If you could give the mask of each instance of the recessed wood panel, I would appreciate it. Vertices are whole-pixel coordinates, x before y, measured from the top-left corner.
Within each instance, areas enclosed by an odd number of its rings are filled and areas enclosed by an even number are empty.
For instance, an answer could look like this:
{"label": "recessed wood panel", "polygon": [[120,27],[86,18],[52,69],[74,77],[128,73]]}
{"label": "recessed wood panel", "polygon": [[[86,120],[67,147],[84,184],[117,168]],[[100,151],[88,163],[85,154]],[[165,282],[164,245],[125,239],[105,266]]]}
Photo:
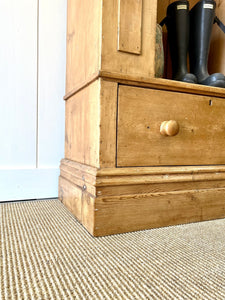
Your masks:
{"label": "recessed wood panel", "polygon": [[[133,75],[137,78],[144,77],[154,77],[155,72],[154,68],[155,50],[156,24],[156,14],[157,1],[143,0],[142,17],[142,32],[141,51],[141,55],[136,55],[129,53],[118,51],[118,15],[119,13],[118,0],[111,0],[109,1],[103,1],[102,22],[102,42],[101,65],[101,71],[108,72],[111,74],[118,73],[124,75]],[[129,6],[129,19],[125,20],[123,19],[124,24],[132,23],[131,18],[136,14],[135,7]]]}
{"label": "recessed wood panel", "polygon": [[[119,90],[118,117],[118,133],[117,166],[141,166],[164,165],[200,165],[225,164],[225,121],[224,117],[225,103],[223,99],[179,93],[167,92],[155,90],[124,86],[120,86]],[[160,134],[160,128],[162,121],[175,120],[179,123],[179,133],[175,136],[164,136]]]}
{"label": "recessed wood panel", "polygon": [[141,54],[141,36],[142,14],[142,0],[119,0],[119,4],[118,35],[118,50],[120,51],[132,53],[137,54]]}

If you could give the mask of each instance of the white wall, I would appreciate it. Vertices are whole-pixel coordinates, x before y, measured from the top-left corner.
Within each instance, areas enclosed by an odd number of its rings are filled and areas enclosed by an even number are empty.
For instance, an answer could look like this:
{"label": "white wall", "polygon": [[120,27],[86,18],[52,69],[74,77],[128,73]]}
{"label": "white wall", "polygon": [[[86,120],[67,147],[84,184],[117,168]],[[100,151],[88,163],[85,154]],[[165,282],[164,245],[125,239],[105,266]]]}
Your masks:
{"label": "white wall", "polygon": [[64,104],[63,97],[65,89],[66,41],[66,0],[0,0],[0,38],[1,42],[0,53],[0,161],[0,201],[23,199],[33,199],[57,196],[57,191],[60,159],[64,157]]}

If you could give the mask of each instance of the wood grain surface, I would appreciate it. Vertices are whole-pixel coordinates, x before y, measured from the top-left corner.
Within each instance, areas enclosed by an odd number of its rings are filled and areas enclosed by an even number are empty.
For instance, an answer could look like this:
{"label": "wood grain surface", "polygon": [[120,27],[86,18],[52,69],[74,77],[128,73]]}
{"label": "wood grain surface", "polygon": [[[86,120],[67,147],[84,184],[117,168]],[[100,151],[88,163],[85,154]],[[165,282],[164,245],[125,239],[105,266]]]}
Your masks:
{"label": "wood grain surface", "polygon": [[66,82],[66,95],[76,88],[84,85],[97,75],[100,68],[101,42],[101,18],[102,10],[101,1],[89,0],[67,0],[67,59]]}
{"label": "wood grain surface", "polygon": [[95,218],[94,235],[98,236],[146,229],[181,224],[219,218],[224,218],[225,214],[225,188],[220,188],[222,189],[183,191],[179,192],[146,194],[147,195],[137,194],[128,196],[108,197],[97,198],[95,208],[96,206]]}
{"label": "wood grain surface", "polygon": [[100,126],[101,130],[100,131],[100,151],[99,155],[100,165],[101,168],[108,167],[116,167],[116,130],[117,108],[117,98],[118,84],[115,82],[106,81],[101,79],[100,105]]}

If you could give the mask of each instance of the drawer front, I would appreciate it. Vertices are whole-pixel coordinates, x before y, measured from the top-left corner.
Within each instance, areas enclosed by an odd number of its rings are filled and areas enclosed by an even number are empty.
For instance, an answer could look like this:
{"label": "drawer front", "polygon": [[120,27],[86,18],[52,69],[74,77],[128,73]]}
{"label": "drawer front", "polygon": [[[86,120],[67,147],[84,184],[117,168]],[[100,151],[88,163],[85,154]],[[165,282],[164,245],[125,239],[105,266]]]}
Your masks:
{"label": "drawer front", "polygon": [[[117,167],[136,166],[182,165],[202,165],[225,164],[225,99],[179,93],[124,86],[119,86],[118,103],[117,144]],[[165,121],[171,120],[176,121],[165,124],[167,127],[162,128],[161,124]],[[174,124],[179,126],[176,128],[173,127]],[[176,134],[171,136],[167,134]]]}

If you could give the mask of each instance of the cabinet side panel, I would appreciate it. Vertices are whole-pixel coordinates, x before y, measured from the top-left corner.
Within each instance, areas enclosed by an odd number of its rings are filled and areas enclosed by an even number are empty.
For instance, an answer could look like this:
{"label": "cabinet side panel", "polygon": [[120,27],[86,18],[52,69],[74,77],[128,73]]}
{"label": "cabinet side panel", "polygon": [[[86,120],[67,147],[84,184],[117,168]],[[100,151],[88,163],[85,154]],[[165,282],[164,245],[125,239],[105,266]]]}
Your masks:
{"label": "cabinet side panel", "polygon": [[67,94],[79,87],[85,85],[85,83],[91,81],[98,73],[99,69],[100,45],[101,41],[100,36],[101,20],[102,0],[68,0],[67,21],[67,61],[66,84],[66,92]]}
{"label": "cabinet side panel", "polygon": [[83,220],[82,219],[82,190],[75,185],[72,185],[71,183],[61,176],[59,178],[59,200],[68,208],[70,212],[74,214],[79,221]]}
{"label": "cabinet side panel", "polygon": [[96,81],[70,98],[70,99],[66,101],[66,121],[65,144],[65,158],[74,161],[95,167],[99,167],[99,151],[100,129],[100,85],[100,81],[96,79]]}
{"label": "cabinet side panel", "polygon": [[[141,33],[142,38],[140,46],[141,46],[141,53],[140,55],[118,51],[118,23],[119,13],[118,0],[103,1],[102,22],[102,52],[101,71],[112,73],[119,73],[125,76],[128,75],[133,75],[138,77],[142,76],[147,77],[154,77],[155,42],[156,22],[156,15],[157,1],[143,0],[142,8]],[[127,20],[127,24],[132,23],[132,20]],[[135,16],[135,14],[130,14],[131,16]],[[130,40],[129,43],[133,43]]]}
{"label": "cabinet side panel", "polygon": [[93,234],[94,222],[94,211],[95,197],[91,196],[91,195],[80,188],[80,187],[61,176],[59,178],[59,199],[77,219],[91,234]]}

